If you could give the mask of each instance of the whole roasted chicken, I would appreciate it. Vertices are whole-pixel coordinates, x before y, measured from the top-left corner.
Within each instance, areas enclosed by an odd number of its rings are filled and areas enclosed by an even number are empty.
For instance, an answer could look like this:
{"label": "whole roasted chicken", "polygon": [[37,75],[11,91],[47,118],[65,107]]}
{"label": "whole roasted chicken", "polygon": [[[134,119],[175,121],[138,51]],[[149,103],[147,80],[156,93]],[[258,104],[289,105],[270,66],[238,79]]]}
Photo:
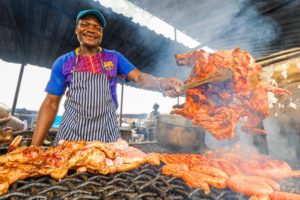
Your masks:
{"label": "whole roasted chicken", "polygon": [[[289,91],[271,86],[259,79],[259,73],[261,69],[260,65],[256,63],[249,53],[248,53],[237,48],[233,50],[225,50],[210,54],[202,50],[189,52],[185,54],[176,54],[176,60],[178,65],[185,65],[193,68],[186,83],[198,82],[202,80],[213,80],[194,88],[186,89],[186,99],[185,104],[175,106],[171,113],[181,115],[192,120],[193,124],[200,126],[212,134],[218,139],[234,139],[236,126],[239,121],[242,121],[242,130],[266,135],[266,131],[255,128],[261,121],[269,115],[268,92],[272,92],[278,94],[292,95]],[[214,75],[219,71],[226,71],[223,69],[229,69],[233,74],[228,80],[220,81],[213,79]]]}

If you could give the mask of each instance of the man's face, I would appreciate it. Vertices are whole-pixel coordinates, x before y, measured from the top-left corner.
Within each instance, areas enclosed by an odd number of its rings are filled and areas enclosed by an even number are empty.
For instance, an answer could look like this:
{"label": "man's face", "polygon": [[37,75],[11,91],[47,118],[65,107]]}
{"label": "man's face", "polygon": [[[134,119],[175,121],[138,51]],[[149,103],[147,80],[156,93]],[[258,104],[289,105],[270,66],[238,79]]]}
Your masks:
{"label": "man's face", "polygon": [[77,25],[76,28],[75,32],[77,36],[77,38],[80,44],[81,45],[89,47],[97,47],[101,44],[103,35],[103,29],[100,23],[97,19],[97,18],[91,15],[87,15],[79,20]]}

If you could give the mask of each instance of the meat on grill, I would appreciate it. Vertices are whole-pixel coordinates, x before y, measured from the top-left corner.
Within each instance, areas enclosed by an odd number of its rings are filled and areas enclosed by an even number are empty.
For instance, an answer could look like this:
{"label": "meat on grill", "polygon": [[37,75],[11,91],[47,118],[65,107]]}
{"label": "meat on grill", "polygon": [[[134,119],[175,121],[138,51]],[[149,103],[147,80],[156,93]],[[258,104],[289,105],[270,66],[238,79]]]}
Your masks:
{"label": "meat on grill", "polygon": [[270,200],[300,200],[300,195],[295,194],[291,193],[283,192],[274,192],[270,194]]}
{"label": "meat on grill", "polygon": [[227,182],[229,188],[234,191],[242,194],[250,196],[255,195],[267,195],[271,194],[274,190],[274,186],[277,192],[281,189],[280,188],[279,184],[272,180],[264,177],[250,176],[240,175],[236,175],[238,176],[233,176],[228,179]]}
{"label": "meat on grill", "polygon": [[268,92],[291,95],[289,91],[271,86],[259,79],[259,73],[261,69],[260,65],[256,63],[249,53],[248,53],[237,48],[233,50],[224,50],[211,54],[202,50],[189,52],[185,54],[176,54],[176,60],[178,65],[185,65],[192,68],[191,74],[186,82],[189,83],[198,80],[204,79],[211,76],[218,69],[230,68],[233,72],[233,77],[221,83],[210,83],[202,85],[198,87],[187,90],[185,104],[174,106],[171,113],[181,115],[192,120],[193,124],[200,126],[212,134],[218,139],[233,139],[237,123],[242,119],[242,130],[248,132],[252,132],[260,134],[266,134],[266,132],[256,127],[261,121],[269,115]]}
{"label": "meat on grill", "polygon": [[50,148],[46,150],[40,147],[28,146],[30,147],[20,147],[11,152],[0,157],[0,196],[7,192],[9,185],[20,179],[24,179],[30,177],[34,177],[48,175],[55,179],[62,179],[67,173],[69,169],[74,169],[79,172],[88,171],[94,173],[106,174],[111,173],[127,171],[138,167],[146,163],[154,165],[160,165],[160,160],[156,154],[146,154],[137,148],[131,147],[124,140],[120,140],[114,143],[102,143],[98,141],[89,142],[81,141],[62,141],[58,146]]}
{"label": "meat on grill", "polygon": [[168,176],[172,175],[181,178],[190,186],[196,188],[201,188],[207,195],[210,191],[209,186],[217,188],[225,188],[227,187],[234,191],[242,194],[251,196],[252,200],[256,199],[260,200],[264,199],[268,200],[273,199],[281,200],[289,198],[283,198],[283,196],[297,196],[297,194],[283,193],[272,193],[280,191],[280,185],[275,181],[277,180],[291,177],[295,177],[299,175],[299,170],[293,171],[291,167],[286,162],[279,160],[274,160],[264,155],[259,154],[254,148],[246,147],[241,148],[239,143],[232,148],[228,148],[226,147],[212,151],[207,151],[204,155],[188,154],[163,154],[159,155],[160,159],[166,164],[162,168],[162,173]]}

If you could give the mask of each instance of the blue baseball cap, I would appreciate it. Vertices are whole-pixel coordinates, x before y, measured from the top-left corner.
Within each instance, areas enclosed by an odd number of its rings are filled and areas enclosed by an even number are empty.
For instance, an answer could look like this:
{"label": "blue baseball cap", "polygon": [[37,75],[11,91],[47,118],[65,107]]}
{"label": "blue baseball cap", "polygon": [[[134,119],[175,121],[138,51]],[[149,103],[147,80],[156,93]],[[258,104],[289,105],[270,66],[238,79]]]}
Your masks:
{"label": "blue baseball cap", "polygon": [[87,15],[92,15],[96,17],[99,21],[104,29],[106,25],[106,21],[104,17],[98,10],[94,9],[89,9],[91,10],[85,10],[81,11],[77,14],[76,23],[83,17]]}

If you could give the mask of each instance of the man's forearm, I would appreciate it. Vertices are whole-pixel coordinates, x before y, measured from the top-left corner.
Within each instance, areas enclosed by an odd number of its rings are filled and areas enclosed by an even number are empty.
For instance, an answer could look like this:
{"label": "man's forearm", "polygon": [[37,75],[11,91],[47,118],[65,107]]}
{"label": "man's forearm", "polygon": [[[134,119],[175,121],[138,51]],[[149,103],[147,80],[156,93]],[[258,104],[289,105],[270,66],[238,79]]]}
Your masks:
{"label": "man's forearm", "polygon": [[58,110],[58,107],[53,107],[43,104],[39,112],[35,129],[32,141],[32,145],[36,146],[40,146],[45,138],[50,128],[53,123]]}
{"label": "man's forearm", "polygon": [[159,85],[160,83],[158,82],[158,78],[155,77],[149,74],[143,73],[141,73],[138,78],[137,84],[138,83],[142,88],[149,89],[155,89],[159,90]]}
{"label": "man's forearm", "polygon": [[164,96],[175,97],[182,93],[182,85],[183,85],[182,81],[177,78],[158,78],[153,76],[149,74],[144,73],[136,69],[134,69],[128,74],[128,78],[136,83],[141,87],[147,89],[155,89],[158,91],[162,92]]}

